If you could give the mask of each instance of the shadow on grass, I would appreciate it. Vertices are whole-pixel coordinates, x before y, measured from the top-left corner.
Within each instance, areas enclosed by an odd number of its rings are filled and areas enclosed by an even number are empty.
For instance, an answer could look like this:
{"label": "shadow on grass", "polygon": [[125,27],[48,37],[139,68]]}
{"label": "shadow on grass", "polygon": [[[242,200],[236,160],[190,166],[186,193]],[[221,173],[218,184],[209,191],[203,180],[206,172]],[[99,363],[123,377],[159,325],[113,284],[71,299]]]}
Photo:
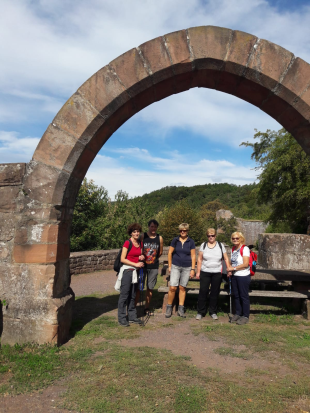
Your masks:
{"label": "shadow on grass", "polygon": [[74,304],[73,317],[72,324],[70,330],[70,334],[71,338],[74,337],[77,332],[83,329],[84,326],[93,320],[106,313],[116,309],[118,305],[118,301],[119,295],[111,295],[102,297],[93,296],[77,297]]}
{"label": "shadow on grass", "polygon": [[[105,314],[118,308],[118,304],[119,294],[111,294],[113,295],[102,296],[104,297],[96,296],[89,296],[77,297],[75,301],[74,306],[72,324],[70,330],[70,338],[73,338],[76,334],[78,332],[83,329],[85,325],[89,323],[93,320]],[[158,291],[154,290],[151,304],[151,308],[158,309],[162,307],[163,297],[163,293],[158,293]],[[138,317],[141,317],[144,311],[138,307],[137,308]],[[145,298],[146,292],[144,290],[143,294],[144,300]]]}

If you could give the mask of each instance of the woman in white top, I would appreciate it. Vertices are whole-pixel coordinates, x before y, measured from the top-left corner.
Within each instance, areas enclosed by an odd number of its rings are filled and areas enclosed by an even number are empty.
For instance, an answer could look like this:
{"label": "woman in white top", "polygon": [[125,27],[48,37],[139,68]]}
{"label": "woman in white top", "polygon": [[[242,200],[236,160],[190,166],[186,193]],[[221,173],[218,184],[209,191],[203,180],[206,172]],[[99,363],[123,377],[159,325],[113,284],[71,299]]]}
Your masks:
{"label": "woman in white top", "polygon": [[209,314],[214,320],[218,320],[217,311],[218,298],[222,279],[222,263],[223,257],[227,267],[230,265],[224,245],[216,241],[216,230],[210,227],[207,232],[208,241],[202,244],[199,251],[197,266],[196,278],[200,278],[200,285],[197,309],[198,310],[196,320],[201,320],[201,318],[207,314],[207,300],[210,284],[211,284],[210,300],[209,305]]}
{"label": "woman in white top", "polygon": [[231,281],[232,283],[232,292],[234,296],[235,306],[235,315],[231,318],[230,322],[240,325],[248,323],[250,310],[249,287],[251,279],[249,263],[250,251],[248,247],[244,245],[245,243],[245,238],[241,232],[234,232],[231,237],[233,247],[231,257],[231,265],[227,266],[228,271],[232,271]]}

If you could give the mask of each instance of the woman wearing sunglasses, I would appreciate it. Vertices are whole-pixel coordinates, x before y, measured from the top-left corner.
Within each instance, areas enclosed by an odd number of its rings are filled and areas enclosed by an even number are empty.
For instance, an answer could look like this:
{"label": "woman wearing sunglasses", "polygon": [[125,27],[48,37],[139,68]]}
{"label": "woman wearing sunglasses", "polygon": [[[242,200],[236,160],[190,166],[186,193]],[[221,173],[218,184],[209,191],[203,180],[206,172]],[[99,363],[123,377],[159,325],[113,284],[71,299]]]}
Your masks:
{"label": "woman wearing sunglasses", "polygon": [[168,294],[168,302],[165,315],[168,319],[172,314],[172,308],[173,302],[177,288],[179,287],[179,295],[178,316],[185,317],[184,305],[186,294],[186,288],[190,275],[193,277],[195,273],[196,253],[194,241],[188,236],[189,226],[186,222],[179,225],[180,236],[173,239],[168,253],[168,268],[170,275],[170,286]]}
{"label": "woman wearing sunglasses", "polygon": [[214,320],[218,320],[217,311],[218,298],[220,291],[220,287],[222,280],[222,263],[223,257],[227,267],[229,266],[229,260],[224,245],[216,241],[216,230],[210,227],[207,231],[207,235],[208,241],[202,244],[199,251],[197,266],[196,278],[200,278],[200,286],[198,300],[196,320],[201,320],[201,318],[207,314],[207,300],[210,284],[211,284],[210,300],[209,305],[209,314]]}
{"label": "woman wearing sunglasses", "polygon": [[[249,287],[251,280],[249,263],[250,251],[248,247],[244,245],[245,239],[241,232],[234,232],[231,237],[233,245],[231,256],[231,265],[227,267],[228,271],[232,271],[231,281],[232,283],[232,292],[234,296],[235,306],[235,315],[231,318],[230,322],[240,325],[248,324],[250,310]],[[241,247],[244,246],[241,254]]]}

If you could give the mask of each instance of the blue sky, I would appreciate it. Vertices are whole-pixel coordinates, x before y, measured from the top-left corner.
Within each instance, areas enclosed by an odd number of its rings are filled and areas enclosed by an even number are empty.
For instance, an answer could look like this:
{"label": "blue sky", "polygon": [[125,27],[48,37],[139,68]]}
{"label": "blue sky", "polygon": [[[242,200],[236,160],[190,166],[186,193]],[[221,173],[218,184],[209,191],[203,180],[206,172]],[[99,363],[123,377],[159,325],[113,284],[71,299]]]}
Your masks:
{"label": "blue sky", "polygon": [[[0,45],[0,162],[29,162],[41,136],[62,105],[88,77],[122,53],[152,38],[177,30],[200,25],[215,25],[245,31],[279,44],[310,63],[310,1],[286,0],[271,1],[261,0],[120,0],[40,0],[1,0],[0,34],[2,41]],[[254,130],[279,129],[278,123],[255,107],[232,96],[208,89],[193,89],[187,92],[167,98],[148,107],[133,117],[116,132],[101,150],[88,171],[87,177],[107,188],[112,199],[118,189],[126,190],[132,197],[169,185],[192,185],[216,182],[231,182],[239,185],[255,181],[256,173],[249,148],[239,147],[240,142],[253,139]]]}

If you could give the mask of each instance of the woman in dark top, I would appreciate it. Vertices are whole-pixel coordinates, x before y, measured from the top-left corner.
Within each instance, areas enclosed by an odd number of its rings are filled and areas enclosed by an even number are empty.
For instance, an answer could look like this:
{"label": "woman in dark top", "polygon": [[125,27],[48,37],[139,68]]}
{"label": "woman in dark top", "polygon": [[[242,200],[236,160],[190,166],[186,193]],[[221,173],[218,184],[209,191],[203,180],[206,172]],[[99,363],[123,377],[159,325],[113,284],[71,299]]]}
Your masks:
{"label": "woman in dark top", "polygon": [[186,287],[190,276],[194,277],[195,271],[196,253],[194,241],[188,236],[189,226],[186,222],[179,225],[180,236],[173,239],[168,253],[168,262],[170,277],[170,286],[168,294],[168,302],[165,315],[167,318],[172,316],[172,306],[177,288],[179,287],[179,298],[178,315],[185,318],[184,309],[184,305],[186,294]]}
{"label": "woman in dark top", "polygon": [[[138,285],[138,270],[145,265],[143,264],[144,257],[142,254],[142,246],[139,240],[140,234],[142,229],[140,225],[135,223],[128,226],[127,232],[131,236],[130,240],[126,240],[123,246],[121,256],[121,263],[123,264],[119,273],[117,283],[120,283],[120,293],[118,305],[118,321],[121,326],[127,327],[131,323],[141,324],[141,322],[137,316],[135,304],[135,298]],[[129,251],[130,241],[131,243],[131,247]],[[127,318],[127,310],[128,312],[128,321]]]}

